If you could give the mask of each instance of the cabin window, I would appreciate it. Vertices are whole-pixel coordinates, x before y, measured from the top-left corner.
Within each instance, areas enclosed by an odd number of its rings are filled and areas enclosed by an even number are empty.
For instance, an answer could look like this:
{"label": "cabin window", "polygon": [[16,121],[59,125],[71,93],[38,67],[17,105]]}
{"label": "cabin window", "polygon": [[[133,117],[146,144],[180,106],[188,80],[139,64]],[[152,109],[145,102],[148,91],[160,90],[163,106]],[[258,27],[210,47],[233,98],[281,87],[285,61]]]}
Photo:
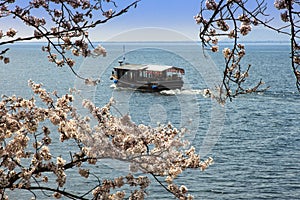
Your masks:
{"label": "cabin window", "polygon": [[133,79],[134,77],[134,75],[132,71],[130,73],[130,79]]}
{"label": "cabin window", "polygon": [[169,70],[167,73],[167,77],[170,79],[177,79],[181,77],[182,77],[181,73],[180,73],[173,71],[170,72]]}

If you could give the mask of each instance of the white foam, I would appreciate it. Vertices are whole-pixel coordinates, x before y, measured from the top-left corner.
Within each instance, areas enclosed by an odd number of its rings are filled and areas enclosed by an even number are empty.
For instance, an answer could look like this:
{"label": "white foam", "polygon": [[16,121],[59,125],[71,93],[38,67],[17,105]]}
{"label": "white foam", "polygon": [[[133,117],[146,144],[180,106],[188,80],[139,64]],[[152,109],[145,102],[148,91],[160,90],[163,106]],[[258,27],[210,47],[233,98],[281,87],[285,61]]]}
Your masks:
{"label": "white foam", "polygon": [[205,97],[210,97],[210,93],[209,89],[202,89],[204,90],[196,89],[184,89],[182,90],[176,89],[174,90],[164,90],[160,92],[160,94],[165,95],[196,95],[200,94],[204,96]]}
{"label": "white foam", "polygon": [[117,87],[116,84],[112,84],[111,86],[110,84],[110,88],[116,88]]}

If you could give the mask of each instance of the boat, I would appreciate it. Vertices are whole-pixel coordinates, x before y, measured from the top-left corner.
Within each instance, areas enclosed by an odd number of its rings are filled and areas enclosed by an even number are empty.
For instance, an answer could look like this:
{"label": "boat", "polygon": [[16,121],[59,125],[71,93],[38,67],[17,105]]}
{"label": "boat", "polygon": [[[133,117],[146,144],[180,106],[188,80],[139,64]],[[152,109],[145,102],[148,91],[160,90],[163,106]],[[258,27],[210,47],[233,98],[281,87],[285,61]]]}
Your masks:
{"label": "boat", "polygon": [[185,72],[184,69],[178,67],[166,65],[148,64],[135,64],[125,63],[123,59],[122,61],[119,61],[119,66],[113,68],[111,79],[117,87],[126,88],[131,88],[144,91],[153,92],[158,92],[164,90],[182,89],[184,83],[183,80],[183,76]]}

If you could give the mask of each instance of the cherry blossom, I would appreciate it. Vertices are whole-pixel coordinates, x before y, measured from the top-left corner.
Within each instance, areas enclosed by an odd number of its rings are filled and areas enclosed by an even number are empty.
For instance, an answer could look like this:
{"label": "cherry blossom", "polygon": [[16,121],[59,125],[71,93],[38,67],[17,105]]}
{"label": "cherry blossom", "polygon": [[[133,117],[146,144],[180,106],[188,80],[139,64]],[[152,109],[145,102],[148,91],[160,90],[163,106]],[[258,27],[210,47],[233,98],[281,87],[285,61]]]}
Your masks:
{"label": "cherry blossom", "polygon": [[[178,130],[172,124],[160,125],[157,128],[134,123],[128,115],[117,117],[109,113],[114,102],[113,98],[104,106],[100,108],[95,106],[91,101],[84,100],[83,105],[98,123],[96,126],[92,126],[90,117],[80,116],[73,105],[74,97],[72,93],[58,96],[57,92],[50,93],[45,90],[42,85],[29,81],[28,83],[35,96],[29,99],[14,96],[10,97],[4,97],[0,103],[1,122],[0,129],[0,137],[1,145],[0,154],[2,159],[0,172],[1,188],[27,190],[37,187],[41,187],[45,190],[52,191],[54,198],[70,197],[81,199],[70,192],[73,188],[66,188],[69,171],[76,167],[78,176],[84,179],[91,179],[95,176],[90,165],[96,165],[103,159],[110,158],[129,163],[131,173],[109,179],[104,179],[99,182],[95,181],[92,190],[84,195],[91,194],[97,199],[120,199],[124,198],[135,199],[144,199],[147,195],[146,190],[151,183],[149,177],[162,177],[166,181],[159,181],[173,196],[179,199],[193,199],[185,185],[177,186],[174,181],[187,169],[205,170],[213,162],[212,157],[201,161],[194,146],[189,147],[189,142],[184,139],[185,131]],[[69,152],[53,153],[53,144],[59,144],[63,145],[68,141],[74,141],[78,146]],[[55,180],[56,186],[47,185],[50,180]],[[50,124],[56,127],[55,131],[49,128]],[[1,195],[5,196],[5,190],[1,190]],[[135,189],[126,190],[128,186]],[[52,137],[57,133],[60,137]],[[143,174],[138,176],[133,175],[136,173]]]}

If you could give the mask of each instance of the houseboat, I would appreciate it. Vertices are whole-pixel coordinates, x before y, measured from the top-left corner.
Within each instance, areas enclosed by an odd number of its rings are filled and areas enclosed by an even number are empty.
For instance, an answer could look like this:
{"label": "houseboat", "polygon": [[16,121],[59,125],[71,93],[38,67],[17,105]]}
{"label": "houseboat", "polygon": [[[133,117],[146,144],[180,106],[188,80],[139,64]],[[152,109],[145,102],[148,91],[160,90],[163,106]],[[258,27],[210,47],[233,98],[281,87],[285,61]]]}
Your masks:
{"label": "houseboat", "polygon": [[119,61],[119,66],[115,67],[112,72],[111,80],[115,83],[117,87],[128,88],[132,88],[140,90],[153,92],[158,91],[176,89],[181,89],[183,86],[183,76],[185,72],[184,69],[172,66],[151,64],[134,64],[124,63],[124,61]]}

